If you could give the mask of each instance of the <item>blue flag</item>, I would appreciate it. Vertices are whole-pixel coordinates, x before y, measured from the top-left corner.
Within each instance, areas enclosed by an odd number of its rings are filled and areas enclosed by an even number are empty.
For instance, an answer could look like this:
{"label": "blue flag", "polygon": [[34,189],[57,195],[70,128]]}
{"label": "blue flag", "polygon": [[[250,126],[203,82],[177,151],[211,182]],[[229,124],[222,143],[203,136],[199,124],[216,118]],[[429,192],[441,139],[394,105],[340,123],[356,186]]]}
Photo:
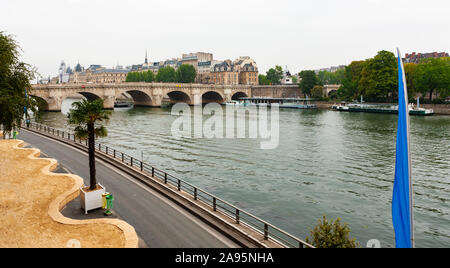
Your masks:
{"label": "blue flag", "polygon": [[398,123],[396,153],[395,176],[392,204],[392,216],[395,233],[396,248],[413,248],[413,225],[412,202],[411,164],[410,149],[410,138],[409,134],[410,128],[408,102],[408,97],[404,72],[400,51],[398,51],[398,75],[399,87],[398,98],[399,102],[398,111]]}

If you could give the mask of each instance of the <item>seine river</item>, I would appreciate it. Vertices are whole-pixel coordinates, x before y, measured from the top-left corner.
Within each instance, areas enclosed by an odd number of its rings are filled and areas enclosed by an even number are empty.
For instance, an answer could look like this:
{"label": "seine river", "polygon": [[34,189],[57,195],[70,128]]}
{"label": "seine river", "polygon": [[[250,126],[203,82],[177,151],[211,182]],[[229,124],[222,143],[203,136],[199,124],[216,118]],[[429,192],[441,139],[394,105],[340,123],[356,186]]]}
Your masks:
{"label": "seine river", "polygon": [[[391,213],[391,204],[394,174],[397,115],[335,112],[326,110],[280,110],[280,142],[278,148],[271,150],[260,150],[260,139],[173,139],[171,132],[171,125],[177,117],[171,115],[171,109],[155,108],[137,108],[126,112],[114,112],[108,126],[109,136],[100,141],[140,159],[142,154],[145,161],[218,196],[304,239],[324,214],[330,218],[339,217],[350,226],[352,234],[364,248],[369,239],[378,239],[383,247],[394,247],[394,240]],[[433,116],[429,117],[411,117],[412,158],[415,202],[416,247],[450,247],[450,116]],[[67,128],[65,114],[70,106],[70,99],[63,102],[63,113],[44,113],[40,121],[53,127]]]}

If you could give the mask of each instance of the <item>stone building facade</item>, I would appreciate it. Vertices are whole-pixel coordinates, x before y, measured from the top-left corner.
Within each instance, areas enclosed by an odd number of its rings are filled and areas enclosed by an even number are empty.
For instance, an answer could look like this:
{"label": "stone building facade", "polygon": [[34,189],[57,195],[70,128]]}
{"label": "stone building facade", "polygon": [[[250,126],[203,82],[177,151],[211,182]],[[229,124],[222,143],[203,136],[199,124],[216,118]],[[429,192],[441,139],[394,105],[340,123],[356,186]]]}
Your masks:
{"label": "stone building facade", "polygon": [[89,68],[82,72],[74,72],[71,76],[70,82],[73,83],[125,83],[127,75],[129,71],[121,69],[107,69],[99,65],[91,65]]}
{"label": "stone building facade", "polygon": [[211,72],[212,72],[215,65],[221,63],[221,61],[213,60],[212,61],[200,62],[198,62],[197,72],[196,83],[207,84],[211,84]]}
{"label": "stone building facade", "polygon": [[206,62],[213,61],[213,55],[212,53],[198,52],[196,53],[182,54],[182,60],[195,60],[198,62]]}
{"label": "stone building facade", "polygon": [[405,58],[402,60],[406,63],[419,63],[422,59],[433,58],[438,58],[449,57],[449,54],[445,52],[439,52],[441,53],[436,52],[428,53],[418,53],[414,52],[411,54],[405,54]]}
{"label": "stone building facade", "polygon": [[258,69],[255,61],[249,57],[240,57],[234,61],[228,60],[222,62],[214,65],[212,68],[210,76],[210,82],[214,84],[237,85],[239,84],[244,85],[258,85]]}
{"label": "stone building facade", "polygon": [[246,63],[239,71],[239,84],[246,85],[258,85],[259,81],[258,80],[258,70],[255,64],[251,63]]}
{"label": "stone building facade", "polygon": [[226,60],[221,63],[217,64],[214,66],[210,75],[210,81],[212,84],[233,85],[238,85],[239,83],[239,73],[236,69],[231,60]]}
{"label": "stone building facade", "polygon": [[91,77],[91,82],[96,83],[125,83],[128,72],[127,70],[106,69],[103,70],[94,72]]}

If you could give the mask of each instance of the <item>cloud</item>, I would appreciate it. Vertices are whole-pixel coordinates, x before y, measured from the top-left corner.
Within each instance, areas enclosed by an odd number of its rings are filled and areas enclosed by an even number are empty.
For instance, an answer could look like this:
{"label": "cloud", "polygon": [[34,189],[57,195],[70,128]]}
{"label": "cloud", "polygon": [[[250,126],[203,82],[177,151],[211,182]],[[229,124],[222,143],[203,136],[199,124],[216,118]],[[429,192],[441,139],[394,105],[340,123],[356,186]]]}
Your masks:
{"label": "cloud", "polygon": [[83,1],[81,0],[64,0],[69,4],[74,5],[79,4]]}
{"label": "cloud", "polygon": [[383,0],[368,0],[366,1],[370,4],[378,5],[382,4]]}

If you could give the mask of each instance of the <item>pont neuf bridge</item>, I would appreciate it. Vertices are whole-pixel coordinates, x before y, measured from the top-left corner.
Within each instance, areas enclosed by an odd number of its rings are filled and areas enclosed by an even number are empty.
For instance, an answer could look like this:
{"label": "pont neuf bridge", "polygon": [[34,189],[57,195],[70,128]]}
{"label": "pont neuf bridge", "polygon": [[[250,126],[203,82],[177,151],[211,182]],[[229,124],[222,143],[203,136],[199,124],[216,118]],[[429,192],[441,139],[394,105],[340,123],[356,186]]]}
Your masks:
{"label": "pont neuf bridge", "polygon": [[44,100],[47,106],[45,110],[50,111],[61,111],[62,102],[66,99],[79,93],[88,100],[103,99],[105,109],[113,109],[116,99],[123,99],[125,93],[132,97],[136,106],[160,107],[165,100],[175,103],[183,102],[192,105],[199,105],[212,102],[221,103],[245,97],[297,97],[301,94],[297,85],[278,86],[266,86],[232,85],[194,84],[164,83],[120,83],[112,84],[103,83],[99,84],[61,84],[33,85],[29,95]]}

